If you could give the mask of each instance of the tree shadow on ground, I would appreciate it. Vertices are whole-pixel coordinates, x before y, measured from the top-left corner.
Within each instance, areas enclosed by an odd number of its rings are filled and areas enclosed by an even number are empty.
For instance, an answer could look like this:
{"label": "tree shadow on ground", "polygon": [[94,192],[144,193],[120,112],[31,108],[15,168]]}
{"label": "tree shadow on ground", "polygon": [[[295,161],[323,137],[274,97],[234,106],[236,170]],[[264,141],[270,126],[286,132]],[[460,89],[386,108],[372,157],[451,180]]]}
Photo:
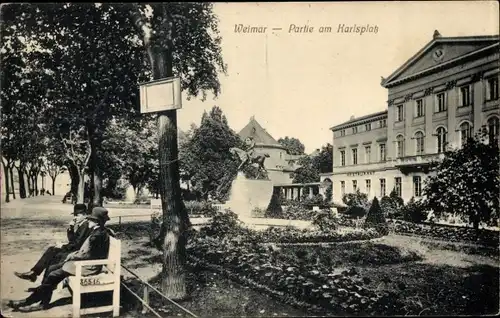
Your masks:
{"label": "tree shadow on ground", "polygon": [[447,265],[441,265],[418,263],[414,263],[409,266],[405,264],[375,267],[367,267],[360,269],[360,275],[371,279],[370,287],[376,290],[397,290],[403,301],[403,306],[401,314],[420,315],[481,315],[498,313],[499,307],[499,268],[487,265],[476,265],[466,268],[460,268]]}

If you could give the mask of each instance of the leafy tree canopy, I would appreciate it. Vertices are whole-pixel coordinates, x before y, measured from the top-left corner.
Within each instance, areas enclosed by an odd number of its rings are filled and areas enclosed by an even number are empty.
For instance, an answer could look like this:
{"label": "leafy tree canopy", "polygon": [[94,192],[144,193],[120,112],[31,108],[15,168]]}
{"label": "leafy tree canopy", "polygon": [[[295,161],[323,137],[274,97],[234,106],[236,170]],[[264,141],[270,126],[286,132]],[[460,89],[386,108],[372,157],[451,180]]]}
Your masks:
{"label": "leafy tree canopy", "polygon": [[431,209],[438,215],[444,212],[457,213],[468,217],[477,229],[480,221],[488,221],[493,217],[498,217],[499,209],[499,151],[497,142],[486,143],[483,135],[477,135],[467,141],[462,148],[446,152],[443,160],[437,163],[435,169],[435,175],[429,177],[426,181],[423,192],[426,198],[425,203],[427,207]]}
{"label": "leafy tree canopy", "polygon": [[287,136],[284,138],[279,138],[277,142],[284,146],[289,154],[294,155],[300,155],[304,154],[305,148],[304,144],[298,139],[293,137],[289,137]]}

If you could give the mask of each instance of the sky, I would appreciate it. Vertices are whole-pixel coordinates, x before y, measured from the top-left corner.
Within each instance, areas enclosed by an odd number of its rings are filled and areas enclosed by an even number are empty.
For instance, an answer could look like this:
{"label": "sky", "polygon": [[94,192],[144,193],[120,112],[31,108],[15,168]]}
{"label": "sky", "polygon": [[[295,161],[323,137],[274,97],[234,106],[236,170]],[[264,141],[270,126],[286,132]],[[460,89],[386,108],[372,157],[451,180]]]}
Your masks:
{"label": "sky", "polygon": [[[214,11],[218,15],[224,62],[228,65],[227,75],[220,74],[222,92],[216,100],[211,94],[204,102],[199,99],[186,100],[185,95],[182,107],[178,112],[179,129],[188,130],[192,122],[199,126],[202,113],[216,105],[222,109],[232,129],[237,132],[245,126],[252,115],[276,140],[286,136],[298,138],[306,147],[306,153],[311,152],[332,140],[331,127],[348,120],[352,116],[361,116],[386,109],[387,90],[380,85],[381,77],[387,77],[431,40],[435,29],[445,36],[495,35],[499,33],[499,10],[497,1],[439,1],[418,2],[273,3],[214,3]],[[352,26],[365,26],[375,32],[357,33],[337,33],[339,25]],[[267,33],[235,33],[235,25],[256,27],[267,27]],[[313,33],[289,33],[291,23],[302,30],[314,27]],[[331,26],[332,32],[326,34],[318,31],[322,27]],[[271,28],[283,28],[276,31]]]}

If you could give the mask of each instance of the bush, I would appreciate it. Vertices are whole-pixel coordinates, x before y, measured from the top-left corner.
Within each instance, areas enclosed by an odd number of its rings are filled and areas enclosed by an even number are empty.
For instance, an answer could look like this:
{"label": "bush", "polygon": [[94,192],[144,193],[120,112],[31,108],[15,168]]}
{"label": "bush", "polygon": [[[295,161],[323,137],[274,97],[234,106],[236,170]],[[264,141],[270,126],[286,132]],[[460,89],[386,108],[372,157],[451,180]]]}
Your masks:
{"label": "bush", "polygon": [[427,219],[427,212],[425,211],[425,207],[422,201],[417,201],[412,197],[408,203],[403,207],[402,211],[403,219],[406,221],[417,223],[421,223]]}
{"label": "bush", "polygon": [[313,218],[312,224],[317,227],[320,231],[325,232],[330,232],[334,231],[338,229],[339,225],[338,219],[331,213],[331,211],[326,210],[322,210],[318,212],[317,213]]}
{"label": "bush", "polygon": [[349,193],[344,195],[342,199],[344,203],[348,206],[345,212],[345,215],[352,218],[361,218],[365,216],[369,206],[367,195],[358,190],[354,193]]}
{"label": "bush", "polygon": [[272,195],[270,203],[265,212],[265,217],[274,218],[278,218],[282,216],[283,214],[283,210],[281,206],[283,202],[283,195],[280,188],[279,187],[275,187],[273,191],[273,195]]}
{"label": "bush", "polygon": [[207,225],[201,228],[200,234],[216,238],[226,238],[235,237],[240,235],[251,234],[251,231],[243,227],[240,222],[237,214],[228,209],[224,211],[217,211],[210,221]]}
{"label": "bush", "polygon": [[389,196],[385,196],[381,198],[380,205],[385,217],[393,219],[401,219],[403,216],[402,210],[404,206],[404,202],[402,198],[397,195],[393,188]]}
{"label": "bush", "polygon": [[368,228],[374,228],[378,231],[383,235],[388,235],[388,226],[385,218],[383,214],[377,198],[374,197],[369,211],[366,218],[364,225]]}
{"label": "bush", "polygon": [[215,215],[217,213],[217,209],[215,207],[211,202],[203,201],[185,201],[185,206],[188,212],[188,215],[202,215],[210,217]]}

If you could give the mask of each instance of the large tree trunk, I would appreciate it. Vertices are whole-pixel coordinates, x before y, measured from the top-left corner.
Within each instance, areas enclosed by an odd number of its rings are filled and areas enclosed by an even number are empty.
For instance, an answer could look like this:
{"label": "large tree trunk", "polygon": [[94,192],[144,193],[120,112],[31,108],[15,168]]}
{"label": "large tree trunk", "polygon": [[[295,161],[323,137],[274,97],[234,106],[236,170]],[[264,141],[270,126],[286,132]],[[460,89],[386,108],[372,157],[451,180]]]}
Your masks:
{"label": "large tree trunk", "polygon": [[75,165],[71,164],[70,164],[68,169],[70,176],[71,180],[71,184],[70,191],[72,195],[76,197],[78,194],[78,192],[80,180],[78,169]]}
{"label": "large tree trunk", "polygon": [[15,191],[14,178],[13,169],[12,165],[9,169],[10,180],[11,184],[12,190],[11,189],[12,193],[13,199],[16,199]]}
{"label": "large tree trunk", "polygon": [[20,198],[26,198],[26,186],[24,176],[24,169],[22,165],[21,164],[19,168],[17,168],[17,169],[19,181],[19,192]]}
{"label": "large tree trunk", "polygon": [[[163,217],[162,229],[158,240],[163,239],[163,257],[162,290],[165,295],[172,299],[183,299],[186,295],[186,281],[185,283],[187,231],[189,220],[186,210],[182,207],[178,158],[177,131],[177,118],[175,109],[158,114],[159,146],[159,163],[160,169],[159,178]],[[152,43],[150,36],[153,30],[145,23],[144,18],[138,10],[132,10],[131,14],[133,23],[143,35],[143,39],[150,61],[154,81],[173,76],[171,38],[162,44]],[[154,4],[154,15],[165,20],[168,18],[165,6],[161,4]],[[173,29],[169,21],[164,21],[160,27],[167,29],[165,33],[170,37]]]}
{"label": "large tree trunk", "polygon": [[52,190],[51,195],[55,195],[55,184],[57,175],[53,175],[55,176],[50,176],[52,181]]}
{"label": "large tree trunk", "polygon": [[6,202],[10,202],[10,190],[9,183],[10,185],[9,174],[9,170],[8,166],[4,163],[2,161],[4,168],[4,173],[3,178],[5,182],[5,198]]}
{"label": "large tree trunk", "polygon": [[35,195],[38,195],[38,174],[36,171],[33,175],[33,179],[34,187]]}
{"label": "large tree trunk", "polygon": [[[182,207],[180,185],[179,164],[177,159],[178,155],[177,134],[177,112],[174,110],[158,114],[158,116],[160,183],[160,187],[163,215],[163,222],[165,229],[165,234],[163,248],[163,268],[162,291],[168,297],[174,299],[181,299],[187,297],[185,277],[187,256],[186,257],[187,231],[187,216],[186,212]],[[153,76],[155,80],[173,76],[171,52],[164,49],[157,49],[152,55]]]}

